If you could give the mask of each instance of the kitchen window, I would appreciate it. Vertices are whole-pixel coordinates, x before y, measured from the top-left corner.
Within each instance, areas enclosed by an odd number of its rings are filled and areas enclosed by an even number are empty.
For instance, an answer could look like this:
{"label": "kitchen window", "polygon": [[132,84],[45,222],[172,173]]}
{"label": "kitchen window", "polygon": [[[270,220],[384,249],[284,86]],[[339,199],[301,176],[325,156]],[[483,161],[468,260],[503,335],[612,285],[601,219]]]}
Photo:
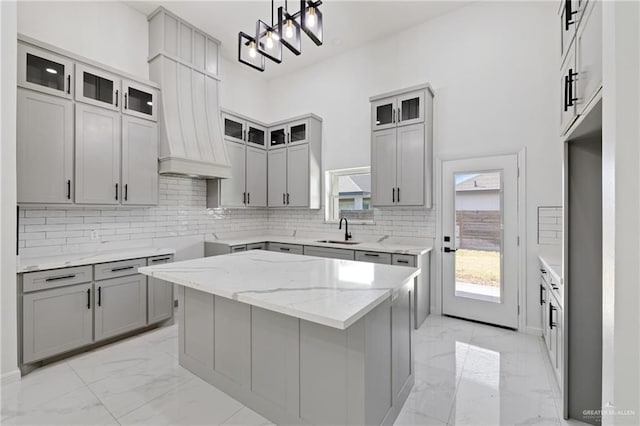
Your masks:
{"label": "kitchen window", "polygon": [[346,217],[350,222],[357,223],[373,223],[373,212],[371,202],[371,178],[370,167],[361,167],[356,168],[326,171],[326,183],[327,193],[325,218],[326,222],[336,222],[342,217]]}

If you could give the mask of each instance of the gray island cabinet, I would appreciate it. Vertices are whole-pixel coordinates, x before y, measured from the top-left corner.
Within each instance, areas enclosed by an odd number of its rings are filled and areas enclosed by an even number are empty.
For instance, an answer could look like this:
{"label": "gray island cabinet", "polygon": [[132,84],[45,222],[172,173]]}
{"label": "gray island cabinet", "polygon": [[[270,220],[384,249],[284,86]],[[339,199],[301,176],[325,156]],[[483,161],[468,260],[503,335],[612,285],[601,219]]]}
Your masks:
{"label": "gray island cabinet", "polygon": [[413,324],[413,282],[420,269],[257,250],[141,268],[139,273],[178,284],[179,311],[179,361],[181,365],[211,384],[278,424],[393,424],[414,383],[412,328]]}

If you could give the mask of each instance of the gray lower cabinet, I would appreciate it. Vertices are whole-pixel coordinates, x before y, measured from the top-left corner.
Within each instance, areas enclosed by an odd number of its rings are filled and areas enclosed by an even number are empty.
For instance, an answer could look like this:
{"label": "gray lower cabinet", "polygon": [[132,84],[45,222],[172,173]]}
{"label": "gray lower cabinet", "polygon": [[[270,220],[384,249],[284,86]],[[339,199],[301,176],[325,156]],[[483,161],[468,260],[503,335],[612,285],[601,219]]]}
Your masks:
{"label": "gray lower cabinet", "polygon": [[308,246],[304,246],[303,254],[309,256],[313,256],[327,258],[349,260],[354,260],[354,251],[346,249],[338,249],[323,247]]}
{"label": "gray lower cabinet", "polygon": [[95,282],[95,341],[101,340],[142,327],[146,324],[146,307],[147,297],[146,286],[147,282],[146,276],[139,274]]}
{"label": "gray lower cabinet", "polygon": [[355,260],[358,261],[373,263],[384,264],[391,265],[391,254],[387,253],[372,252],[364,251],[355,251]]}
{"label": "gray lower cabinet", "polygon": [[247,244],[247,250],[267,250],[267,243],[261,242],[262,243],[257,243]]}
{"label": "gray lower cabinet", "polygon": [[[148,313],[147,323],[151,324],[171,318],[173,316],[174,302],[174,285],[172,283],[152,277],[147,277],[147,315]],[[173,256],[160,256],[148,259],[149,266],[173,262]]]}
{"label": "gray lower cabinet", "polygon": [[86,345],[92,342],[92,325],[93,321],[92,298],[92,283],[88,283],[42,291],[23,295],[22,316],[23,343],[22,350],[24,363],[30,363]]}
{"label": "gray lower cabinet", "polygon": [[303,245],[292,244],[280,243],[268,242],[268,250],[271,251],[283,252],[287,253],[303,255]]}

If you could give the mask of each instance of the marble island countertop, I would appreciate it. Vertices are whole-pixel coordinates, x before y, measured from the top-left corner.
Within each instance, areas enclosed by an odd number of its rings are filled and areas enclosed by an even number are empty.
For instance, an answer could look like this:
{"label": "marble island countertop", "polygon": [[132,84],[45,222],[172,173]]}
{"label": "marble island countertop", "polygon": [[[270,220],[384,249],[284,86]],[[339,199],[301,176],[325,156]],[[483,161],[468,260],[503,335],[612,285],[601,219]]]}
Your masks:
{"label": "marble island countertop", "polygon": [[415,268],[321,258],[258,250],[139,268],[140,273],[218,296],[228,298],[276,312],[340,329],[346,329],[392,295],[394,291],[419,274],[420,270]]}
{"label": "marble island countertop", "polygon": [[144,247],[133,248],[117,250],[101,251],[86,253],[74,253],[50,255],[34,257],[25,257],[19,256],[17,263],[17,273],[29,272],[95,264],[116,261],[139,258],[175,254],[175,250],[168,248]]}
{"label": "marble island countertop", "polygon": [[325,247],[341,249],[369,251],[398,254],[421,255],[433,250],[433,242],[429,240],[425,240],[414,238],[405,238],[383,237],[368,240],[356,238],[352,240],[355,244],[322,243],[320,240],[336,240],[340,241],[344,239],[343,234],[320,234],[316,235],[312,234],[286,235],[254,233],[256,234],[245,234],[224,236],[220,235],[216,236],[212,235],[205,237],[205,242],[211,242],[233,246],[265,242],[305,245],[319,247]]}

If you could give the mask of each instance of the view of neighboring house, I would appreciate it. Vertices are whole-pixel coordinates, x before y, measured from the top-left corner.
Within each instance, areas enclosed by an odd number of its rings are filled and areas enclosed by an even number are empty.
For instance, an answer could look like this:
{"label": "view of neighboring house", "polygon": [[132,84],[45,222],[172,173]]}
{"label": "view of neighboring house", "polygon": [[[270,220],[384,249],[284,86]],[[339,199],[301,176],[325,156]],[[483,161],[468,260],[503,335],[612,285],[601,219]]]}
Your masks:
{"label": "view of neighboring house", "polygon": [[461,174],[456,176],[456,247],[464,249],[485,250],[499,250],[501,237],[500,228],[501,219],[500,215],[501,193],[501,174],[497,172],[487,172],[475,174]]}
{"label": "view of neighboring house", "polygon": [[367,210],[371,209],[371,179],[370,174],[359,174],[340,176],[338,188],[339,210]]}

